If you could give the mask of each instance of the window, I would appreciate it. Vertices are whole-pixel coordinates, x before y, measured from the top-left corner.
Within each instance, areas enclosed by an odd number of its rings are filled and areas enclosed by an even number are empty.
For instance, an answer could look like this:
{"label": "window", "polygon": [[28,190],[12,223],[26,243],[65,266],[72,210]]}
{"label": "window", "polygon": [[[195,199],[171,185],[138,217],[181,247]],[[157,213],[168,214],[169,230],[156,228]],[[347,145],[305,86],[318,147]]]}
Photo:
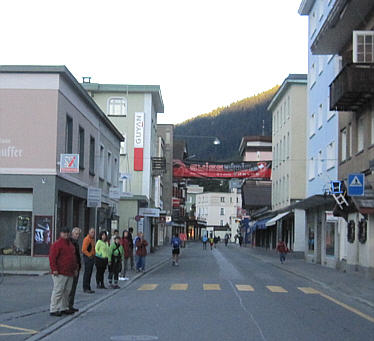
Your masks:
{"label": "window", "polygon": [[358,119],[357,128],[357,152],[359,152],[363,150],[364,148],[364,119],[365,118],[361,117]]}
{"label": "window", "polygon": [[225,215],[224,208],[220,208],[220,213],[221,217],[223,215]]}
{"label": "window", "polygon": [[100,179],[104,180],[105,169],[104,152],[104,147],[102,144],[100,147],[100,160],[99,177]]}
{"label": "window", "polygon": [[347,130],[345,127],[341,132],[341,161],[345,161],[347,157]]}
{"label": "window", "polygon": [[309,73],[310,77],[310,88],[312,88],[316,81],[316,67],[314,62],[311,67],[310,74]]}
{"label": "window", "polygon": [[328,95],[326,103],[327,117],[327,121],[329,121],[336,113],[336,111],[332,110],[330,110],[330,100]]}
{"label": "window", "polygon": [[73,120],[71,117],[67,115],[66,118],[66,122],[65,141],[65,153],[70,154],[72,153],[73,132]]}
{"label": "window", "polygon": [[170,144],[171,142],[171,134],[170,132],[166,132],[165,137],[165,142],[166,144]]}
{"label": "window", "polygon": [[335,167],[335,163],[336,159],[335,154],[335,141],[333,141],[327,146],[326,153],[326,159],[327,157],[326,164],[326,169],[328,170]]}
{"label": "window", "polygon": [[220,226],[223,226],[224,224],[223,220],[220,220]]}
{"label": "window", "polygon": [[290,103],[290,96],[288,96],[287,99],[287,116],[289,120],[291,112]]}
{"label": "window", "polygon": [[118,159],[116,158],[114,158],[114,162],[113,173],[112,181],[114,186],[118,186],[119,171],[118,164]]}
{"label": "window", "polygon": [[374,63],[374,31],[353,31],[353,63]]}
{"label": "window", "polygon": [[324,0],[321,0],[318,4],[318,20],[321,21],[323,17],[324,13]]}
{"label": "window", "polygon": [[85,138],[85,130],[81,127],[79,127],[79,138],[78,142],[79,160],[79,168],[84,169],[84,160]]}
{"label": "window", "polygon": [[313,224],[309,224],[308,229],[308,249],[309,253],[314,253],[315,235],[315,228]]}
{"label": "window", "polygon": [[234,202],[233,201],[233,198],[231,196],[230,198],[230,203]]}
{"label": "window", "polygon": [[323,104],[321,103],[318,108],[318,128],[319,130],[322,126],[323,122]]}
{"label": "window", "polygon": [[323,163],[322,156],[322,150],[320,150],[318,154],[318,159],[317,170],[317,174],[318,176],[322,175],[322,161]]}
{"label": "window", "polygon": [[220,202],[223,203],[225,202],[225,198],[224,197],[220,197]]}
{"label": "window", "polygon": [[287,159],[291,158],[290,157],[290,134],[288,131],[287,136]]}
{"label": "window", "polygon": [[309,129],[309,136],[310,138],[314,136],[315,134],[316,123],[315,114],[312,114],[310,118]]}
{"label": "window", "polygon": [[316,29],[317,19],[316,12],[317,11],[313,10],[312,14],[311,14],[309,19],[310,25],[310,36],[313,37],[314,33],[315,35]]}
{"label": "window", "polygon": [[349,157],[351,157],[353,153],[353,133],[352,126],[353,125],[349,124]]}
{"label": "window", "polygon": [[309,180],[311,180],[315,178],[315,161],[313,156],[310,160],[309,165]]}
{"label": "window", "polygon": [[239,197],[237,197],[236,200],[237,203],[239,203]]}
{"label": "window", "polygon": [[125,140],[121,142],[120,145],[120,154],[122,155],[126,155],[127,153],[127,141],[126,134],[123,134],[123,139]]}
{"label": "window", "polygon": [[321,75],[323,73],[324,61],[324,56],[322,55],[318,55],[318,75]]}
{"label": "window", "polygon": [[327,222],[326,225],[325,246],[326,244],[326,255],[329,256],[334,256],[335,252],[335,223]]}
{"label": "window", "polygon": [[89,172],[91,175],[95,175],[95,138],[91,136],[90,139],[90,147],[89,164]]}
{"label": "window", "polygon": [[127,102],[126,98],[120,97],[118,98],[110,98],[108,102],[108,115],[122,116],[126,116],[127,114]]}

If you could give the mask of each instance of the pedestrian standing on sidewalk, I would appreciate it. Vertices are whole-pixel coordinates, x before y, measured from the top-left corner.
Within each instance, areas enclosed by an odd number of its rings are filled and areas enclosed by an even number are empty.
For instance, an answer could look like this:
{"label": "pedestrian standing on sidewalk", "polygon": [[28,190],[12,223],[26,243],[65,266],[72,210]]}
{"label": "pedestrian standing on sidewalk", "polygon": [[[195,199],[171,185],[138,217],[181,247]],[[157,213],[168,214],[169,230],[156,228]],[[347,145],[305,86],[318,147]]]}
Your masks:
{"label": "pedestrian standing on sidewalk", "polygon": [[75,308],[74,305],[75,295],[79,277],[79,273],[81,269],[81,260],[79,243],[78,241],[81,233],[81,229],[77,227],[76,227],[72,229],[70,240],[71,242],[74,246],[75,250],[75,254],[78,267],[78,271],[76,276],[73,277],[73,282],[71,291],[69,295],[69,309],[75,312],[79,311],[79,309]]}
{"label": "pedestrian standing on sidewalk", "polygon": [[206,250],[208,239],[207,235],[204,235],[202,239],[203,246],[203,250]]}
{"label": "pedestrian standing on sidewalk", "polygon": [[63,314],[71,315],[75,312],[69,309],[69,294],[70,294],[73,282],[73,277],[77,275],[78,269],[78,265],[76,259],[75,250],[74,246],[69,239],[69,228],[63,228],[60,233],[60,237],[51,247],[49,255],[49,259],[53,282],[53,289],[51,297],[50,310],[50,315],[55,316],[60,316]]}
{"label": "pedestrian standing on sidewalk", "polygon": [[286,255],[288,251],[288,249],[284,241],[280,240],[279,239],[276,249],[280,256],[280,261],[282,264],[284,263],[286,259]]}
{"label": "pedestrian standing on sidewalk", "polygon": [[95,228],[90,228],[88,235],[84,238],[82,246],[83,259],[85,268],[83,278],[83,291],[86,293],[95,293],[91,288],[91,278],[93,269],[95,262]]}
{"label": "pedestrian standing on sidewalk", "polygon": [[143,271],[144,273],[145,269],[145,261],[147,253],[147,251],[146,247],[148,246],[148,242],[144,239],[144,237],[143,233],[139,232],[137,237],[136,240],[135,247],[136,245],[136,254],[137,258],[136,271],[138,272]]}
{"label": "pedestrian standing on sidewalk", "polygon": [[175,235],[172,239],[171,243],[172,247],[172,255],[173,259],[172,264],[173,266],[177,266],[179,265],[179,261],[180,247],[182,242],[181,241],[177,234],[175,234]]}
{"label": "pedestrian standing on sidewalk", "polygon": [[[109,276],[108,278],[110,287],[114,289],[118,289],[120,288],[118,284],[118,276],[121,271],[122,265],[123,254],[124,254],[122,245],[121,245],[119,236],[116,236],[113,243],[110,246],[108,256],[109,272]],[[114,284],[113,286],[112,282],[114,276]]]}
{"label": "pedestrian standing on sidewalk", "polygon": [[226,234],[224,240],[226,248],[228,246],[229,236],[226,232]]}
{"label": "pedestrian standing on sidewalk", "polygon": [[[121,276],[118,280],[129,280],[129,279],[126,275],[128,269],[130,269],[131,265],[131,258],[130,256],[132,251],[132,247],[130,250],[130,243],[128,238],[128,234],[129,234],[127,230],[124,230],[122,239],[121,240],[121,244],[123,248],[124,254],[123,259],[123,263]],[[131,246],[132,244],[132,239],[131,241]]]}
{"label": "pedestrian standing on sidewalk", "polygon": [[133,232],[133,228],[131,227],[129,227],[128,236],[129,246],[130,250],[130,254],[131,270],[134,270],[135,265],[134,258],[134,247]]}
{"label": "pedestrian standing on sidewalk", "polygon": [[106,288],[104,284],[104,275],[108,262],[108,258],[109,246],[107,240],[107,232],[105,231],[101,231],[99,235],[99,239],[96,244],[95,249],[95,256],[96,274],[96,278],[97,288],[103,289],[107,289]]}

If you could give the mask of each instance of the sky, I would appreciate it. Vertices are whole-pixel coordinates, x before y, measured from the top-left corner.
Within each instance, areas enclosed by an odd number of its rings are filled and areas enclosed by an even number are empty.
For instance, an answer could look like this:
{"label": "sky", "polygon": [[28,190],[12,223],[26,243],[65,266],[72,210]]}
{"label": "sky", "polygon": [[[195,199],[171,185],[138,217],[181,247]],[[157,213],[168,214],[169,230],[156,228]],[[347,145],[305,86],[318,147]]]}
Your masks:
{"label": "sky", "polygon": [[176,124],[193,117],[269,89],[282,82],[289,73],[307,73],[307,18],[299,15],[298,10],[301,0],[182,0],[74,0],[1,0],[0,41],[0,64],[7,65],[25,64],[30,65],[66,65],[79,82],[83,76],[92,76],[91,82],[118,84],[160,84],[166,113],[158,115],[158,122]]}

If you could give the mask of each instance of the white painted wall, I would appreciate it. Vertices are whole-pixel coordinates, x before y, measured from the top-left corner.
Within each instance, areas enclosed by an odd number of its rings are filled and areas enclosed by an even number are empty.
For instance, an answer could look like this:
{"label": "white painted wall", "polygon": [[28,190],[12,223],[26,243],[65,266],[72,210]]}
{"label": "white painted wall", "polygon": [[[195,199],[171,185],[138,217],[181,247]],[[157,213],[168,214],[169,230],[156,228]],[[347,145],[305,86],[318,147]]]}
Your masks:
{"label": "white painted wall", "polygon": [[299,209],[295,209],[294,212],[294,218],[295,236],[293,248],[293,251],[298,252],[304,252],[305,248],[305,241],[306,221],[305,210]]}

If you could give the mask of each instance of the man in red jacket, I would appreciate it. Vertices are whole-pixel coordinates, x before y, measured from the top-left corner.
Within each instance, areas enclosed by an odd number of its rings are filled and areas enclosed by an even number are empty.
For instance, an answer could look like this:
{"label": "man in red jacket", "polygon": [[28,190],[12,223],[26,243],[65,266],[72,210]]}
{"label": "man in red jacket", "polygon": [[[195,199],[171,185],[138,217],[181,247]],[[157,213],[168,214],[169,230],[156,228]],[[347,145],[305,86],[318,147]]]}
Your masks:
{"label": "man in red jacket", "polygon": [[53,282],[53,288],[50,307],[50,315],[55,316],[60,316],[63,314],[73,314],[75,311],[70,310],[68,305],[69,295],[72,287],[74,275],[75,277],[78,272],[78,266],[75,253],[75,248],[69,239],[69,229],[64,227],[60,233],[60,237],[51,247],[49,255],[49,259]]}

